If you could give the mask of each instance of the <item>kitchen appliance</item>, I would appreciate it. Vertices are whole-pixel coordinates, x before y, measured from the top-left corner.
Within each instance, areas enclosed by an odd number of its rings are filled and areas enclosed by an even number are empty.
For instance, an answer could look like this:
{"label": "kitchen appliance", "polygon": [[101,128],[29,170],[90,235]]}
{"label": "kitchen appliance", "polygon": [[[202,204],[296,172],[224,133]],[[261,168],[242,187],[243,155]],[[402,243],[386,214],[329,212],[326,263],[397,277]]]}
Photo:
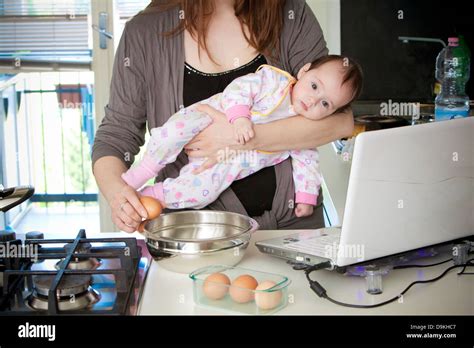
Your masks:
{"label": "kitchen appliance", "polygon": [[472,135],[474,131],[474,117],[460,119],[362,133],[356,139],[342,226],[302,231],[298,233],[257,243],[259,250],[275,256],[310,264],[318,264],[329,260],[333,267],[342,267],[471,236],[474,232],[473,203],[472,194],[474,186],[474,149],[472,145]]}
{"label": "kitchen appliance", "polygon": [[188,273],[198,268],[216,264],[236,265],[243,257],[248,246],[251,234],[259,228],[258,224],[254,219],[240,214],[222,211],[215,211],[205,210],[197,211],[191,210],[164,214],[155,219],[148,221],[143,228],[146,236],[146,244],[151,255],[161,266],[171,271],[183,273]]}
{"label": "kitchen appliance", "polygon": [[359,131],[355,135],[363,131],[377,130],[397,127],[409,125],[409,121],[403,117],[395,116],[366,115],[363,115],[354,117],[355,131]]}
{"label": "kitchen appliance", "polygon": [[[396,116],[383,116],[375,114],[367,114],[363,115],[354,116],[354,130],[350,138],[339,139],[333,142],[334,145],[338,152],[339,153],[350,152],[352,155],[352,150],[348,151],[348,148],[352,148],[353,143],[355,137],[359,134],[363,132],[385,129],[406,126],[410,125],[410,121],[408,121],[406,117]],[[417,123],[421,123],[422,119],[421,118]]]}
{"label": "kitchen appliance", "polygon": [[42,233],[37,232],[27,233],[24,240],[17,239],[14,232],[3,231],[0,237],[2,250],[7,251],[0,260],[0,267],[3,283],[0,289],[0,315],[64,315],[88,314],[93,315],[137,315],[138,306],[151,260],[144,241],[133,238],[87,238],[85,230],[81,229],[74,239],[43,239]]}
{"label": "kitchen appliance", "polygon": [[9,188],[4,188],[0,184],[0,211],[5,212],[14,207],[20,204],[32,196],[34,192],[34,188],[30,186],[21,186]]}

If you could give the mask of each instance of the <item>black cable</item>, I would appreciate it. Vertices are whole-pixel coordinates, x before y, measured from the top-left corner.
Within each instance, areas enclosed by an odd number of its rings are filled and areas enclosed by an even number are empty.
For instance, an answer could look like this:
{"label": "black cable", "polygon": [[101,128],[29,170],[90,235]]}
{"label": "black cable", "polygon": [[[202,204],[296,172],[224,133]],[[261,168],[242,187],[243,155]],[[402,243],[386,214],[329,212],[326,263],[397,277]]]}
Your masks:
{"label": "black cable", "polygon": [[[414,268],[423,268],[435,266],[454,260],[451,258],[444,261],[437,263],[425,265],[401,265],[393,267],[393,269],[397,269]],[[468,251],[468,254],[474,254],[474,250],[472,251]],[[467,273],[462,273],[465,274],[469,274]]]}
{"label": "black cable", "polygon": [[326,291],[317,281],[313,280],[309,277],[309,274],[314,271],[309,268],[305,272],[307,278],[310,283],[311,288],[319,297],[323,297],[331,302],[342,306],[356,308],[373,308],[381,306],[388,304],[397,300],[407,292],[412,286],[416,284],[433,282],[438,280],[445,276],[449,271],[455,268],[463,267],[463,270],[459,274],[465,274],[462,273],[465,268],[470,266],[474,266],[472,262],[474,259],[469,259],[466,264],[456,265],[450,267],[445,270],[442,274],[437,277],[428,280],[418,281],[413,282],[406,288],[397,296],[393,298],[383,302],[377,304],[371,305],[364,305],[348,304],[335,300],[328,296]]}
{"label": "black cable", "polygon": [[459,275],[464,274],[471,275],[469,274],[474,274],[474,273],[467,273],[465,272],[467,265],[473,265],[473,263],[471,262],[473,259],[469,260],[468,260],[466,264],[466,266],[464,266],[462,270],[457,274]]}
{"label": "black cable", "polygon": [[331,268],[332,267],[332,263],[330,261],[326,261],[315,265],[309,266],[308,265],[305,269],[304,267],[305,272],[309,272],[310,273],[314,271],[327,268]]}
{"label": "black cable", "polygon": [[414,268],[423,268],[435,266],[446,263],[453,260],[452,259],[452,258],[448,259],[447,260],[432,264],[424,265],[401,265],[393,267],[393,269],[397,269]]}

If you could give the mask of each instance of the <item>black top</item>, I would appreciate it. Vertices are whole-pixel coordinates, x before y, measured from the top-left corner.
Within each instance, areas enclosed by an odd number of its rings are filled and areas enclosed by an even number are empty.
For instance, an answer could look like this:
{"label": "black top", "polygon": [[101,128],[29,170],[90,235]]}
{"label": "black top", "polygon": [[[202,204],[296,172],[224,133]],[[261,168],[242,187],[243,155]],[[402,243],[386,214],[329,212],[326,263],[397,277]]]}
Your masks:
{"label": "black top", "polygon": [[[231,82],[236,78],[256,71],[259,66],[267,63],[264,55],[259,55],[250,62],[242,66],[235,69],[220,73],[202,73],[186,63],[185,64],[183,99],[184,105],[186,107],[223,91],[227,86]],[[259,216],[263,214],[265,210],[271,210],[273,198],[276,190],[276,179],[274,167],[267,167],[241,180],[234,181],[231,186],[232,189],[246,210],[249,216]]]}

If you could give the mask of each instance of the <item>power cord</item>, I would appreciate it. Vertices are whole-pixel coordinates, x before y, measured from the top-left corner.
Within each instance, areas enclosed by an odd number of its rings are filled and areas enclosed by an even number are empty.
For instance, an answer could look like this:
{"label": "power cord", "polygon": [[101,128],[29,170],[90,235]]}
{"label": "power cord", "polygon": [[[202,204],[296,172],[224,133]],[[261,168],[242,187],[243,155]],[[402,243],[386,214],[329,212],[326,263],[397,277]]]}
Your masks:
{"label": "power cord", "polygon": [[[325,288],[318,282],[310,278],[310,273],[317,270],[330,267],[332,263],[328,262],[323,263],[313,266],[311,266],[305,269],[305,274],[310,284],[310,288],[320,297],[327,299],[331,302],[342,306],[356,308],[373,308],[381,306],[388,304],[397,300],[407,292],[413,285],[418,284],[434,282],[442,278],[451,270],[460,267],[464,267],[457,275],[474,274],[472,273],[464,273],[466,267],[473,266],[474,259],[469,259],[466,264],[455,265],[448,268],[439,276],[428,280],[422,280],[413,282],[398,295],[386,301],[377,304],[369,305],[365,305],[349,304],[337,301],[328,296]],[[435,264],[427,265],[423,265],[423,267],[427,267],[441,264],[450,260],[448,260]],[[400,268],[409,268],[407,267],[397,267]],[[410,266],[416,267],[416,265],[412,265]]]}
{"label": "power cord", "polygon": [[415,268],[423,268],[435,266],[446,263],[453,260],[452,258],[448,259],[447,260],[432,264],[424,265],[404,265],[394,266],[393,269],[398,269]]}

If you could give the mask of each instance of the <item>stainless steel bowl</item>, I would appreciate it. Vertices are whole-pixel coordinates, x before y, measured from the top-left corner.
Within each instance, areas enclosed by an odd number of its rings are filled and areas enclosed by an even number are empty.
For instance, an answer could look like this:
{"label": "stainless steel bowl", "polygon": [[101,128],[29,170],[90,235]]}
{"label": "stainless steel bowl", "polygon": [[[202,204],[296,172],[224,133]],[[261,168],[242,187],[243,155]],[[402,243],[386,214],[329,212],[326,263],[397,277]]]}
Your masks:
{"label": "stainless steel bowl", "polygon": [[146,223],[144,229],[148,250],[155,260],[163,267],[171,271],[183,273],[188,273],[198,268],[216,264],[236,265],[243,257],[248,246],[251,236],[259,227],[255,220],[241,214],[219,211],[212,211],[202,210],[200,211],[186,211],[164,214],[157,218]]}

